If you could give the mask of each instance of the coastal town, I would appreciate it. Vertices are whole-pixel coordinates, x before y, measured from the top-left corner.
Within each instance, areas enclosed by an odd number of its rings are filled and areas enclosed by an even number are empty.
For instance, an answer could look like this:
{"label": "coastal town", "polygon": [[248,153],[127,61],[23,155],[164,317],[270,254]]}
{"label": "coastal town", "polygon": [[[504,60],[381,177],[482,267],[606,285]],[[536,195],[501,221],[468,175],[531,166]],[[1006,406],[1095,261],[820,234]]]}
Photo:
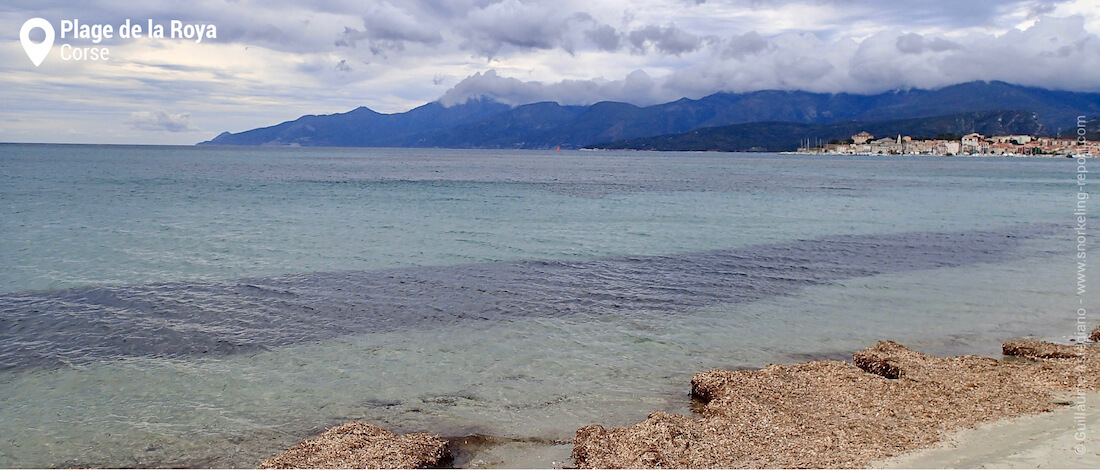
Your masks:
{"label": "coastal town", "polygon": [[805,154],[889,155],[968,156],[1033,156],[1066,157],[1078,155],[1100,155],[1100,142],[1077,139],[1023,135],[1011,135],[985,136],[975,133],[959,136],[943,136],[931,139],[914,139],[909,136],[899,135],[875,139],[873,135],[866,132],[861,132],[844,141],[834,141],[823,145],[815,146],[805,145],[800,147],[796,153]]}

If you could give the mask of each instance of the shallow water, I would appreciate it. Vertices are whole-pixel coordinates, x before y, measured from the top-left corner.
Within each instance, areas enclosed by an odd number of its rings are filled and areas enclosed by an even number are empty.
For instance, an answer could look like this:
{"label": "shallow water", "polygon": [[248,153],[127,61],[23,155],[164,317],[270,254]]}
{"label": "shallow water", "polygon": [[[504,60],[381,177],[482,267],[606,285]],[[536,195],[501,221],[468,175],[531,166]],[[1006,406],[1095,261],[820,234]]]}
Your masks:
{"label": "shallow water", "polygon": [[1067,160],[832,158],[760,155],[349,149],[242,149],[0,145],[0,207],[10,214],[0,225],[0,466],[248,466],[324,428],[349,419],[363,419],[399,431],[428,431],[450,436],[487,435],[498,447],[462,457],[473,466],[559,462],[575,428],[588,424],[622,425],[640,420],[655,409],[689,413],[688,381],[693,373],[713,367],[750,367],[822,357],[842,358],[878,339],[894,339],[929,352],[998,354],[1000,340],[1019,335],[1059,336],[1072,333],[1076,304],[1071,226],[1074,166]]}

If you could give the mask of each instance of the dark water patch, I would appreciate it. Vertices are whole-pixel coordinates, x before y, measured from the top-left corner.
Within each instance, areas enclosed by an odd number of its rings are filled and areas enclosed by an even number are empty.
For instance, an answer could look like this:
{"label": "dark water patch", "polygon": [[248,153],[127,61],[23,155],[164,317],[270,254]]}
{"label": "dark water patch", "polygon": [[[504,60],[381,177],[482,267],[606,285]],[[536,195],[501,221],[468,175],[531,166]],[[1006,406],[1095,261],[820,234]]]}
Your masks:
{"label": "dark water patch", "polygon": [[994,231],[920,232],[880,235],[854,235],[664,256],[631,256],[585,261],[536,261],[370,271],[316,273],[227,281],[161,283],[129,286],[76,288],[49,292],[25,292],[0,295],[0,370],[52,368],[130,357],[216,357],[355,334],[428,327],[445,328],[476,320],[502,321],[532,317],[593,316],[638,311],[675,314],[714,304],[747,302],[791,293],[798,289],[854,277],[1006,261],[1030,255],[1019,249],[1021,241],[1054,233],[1055,225],[1030,225]]}

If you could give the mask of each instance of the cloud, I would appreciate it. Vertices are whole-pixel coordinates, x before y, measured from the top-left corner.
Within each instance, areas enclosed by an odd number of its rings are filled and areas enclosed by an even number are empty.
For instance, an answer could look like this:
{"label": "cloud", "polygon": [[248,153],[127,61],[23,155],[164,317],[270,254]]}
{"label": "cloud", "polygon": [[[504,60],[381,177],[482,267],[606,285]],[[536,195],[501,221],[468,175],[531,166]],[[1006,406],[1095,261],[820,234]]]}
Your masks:
{"label": "cloud", "polygon": [[665,27],[650,25],[631,31],[628,36],[629,40],[635,51],[643,52],[647,50],[647,46],[651,46],[662,53],[676,55],[695,51],[703,47],[703,38],[684,31],[673,25]]}
{"label": "cloud", "polygon": [[601,101],[621,101],[650,104],[664,100],[669,96],[660,96],[655,89],[657,83],[643,71],[638,70],[631,73],[621,80],[613,81],[587,80],[564,80],[559,82],[546,84],[538,81],[523,81],[515,78],[499,76],[494,69],[483,73],[479,72],[463,80],[445,93],[438,101],[447,106],[464,103],[470,99],[487,98],[506,104],[517,105],[545,101],[553,101],[565,105],[586,105]]}
{"label": "cloud", "polygon": [[427,45],[437,45],[443,42],[443,35],[429,23],[419,19],[414,12],[407,11],[387,3],[381,3],[372,7],[363,17],[364,30],[345,26],[344,30],[334,44],[338,46],[355,48],[362,41],[366,41],[372,54],[382,55],[388,52],[403,52],[407,43],[417,43]]}
{"label": "cloud", "polygon": [[171,114],[163,110],[156,110],[154,111],[139,111],[130,113],[130,121],[133,128],[144,131],[167,132],[179,133],[182,132],[193,132],[201,130],[191,124],[191,113]]}
{"label": "cloud", "polygon": [[931,40],[925,40],[924,36],[916,33],[909,33],[898,37],[896,43],[896,47],[900,52],[908,54],[920,54],[926,51],[937,52],[941,52],[949,50],[962,48],[962,46],[954,42],[941,37],[934,38]]}
{"label": "cloud", "polygon": [[583,12],[567,12],[550,3],[524,2],[517,0],[505,0],[469,12],[459,23],[459,33],[465,40],[461,46],[489,58],[497,57],[505,47],[517,50],[543,50],[559,48],[570,53],[575,51],[586,27],[599,26],[590,14]]}
{"label": "cloud", "polygon": [[[442,101],[448,105],[481,96],[512,104],[540,101],[556,101],[563,104],[588,104],[602,100],[617,100],[644,105],[674,100],[681,97],[696,98],[720,91],[741,92],[770,89],[822,92],[876,93],[893,89],[922,88],[931,89],[974,80],[1000,80],[1023,85],[1072,90],[1100,91],[1094,71],[1100,69],[1100,37],[1085,30],[1081,17],[1057,18],[1044,17],[1026,30],[1011,30],[1000,35],[977,33],[951,38],[930,34],[884,31],[858,41],[846,37],[828,41],[808,33],[785,33],[769,37],[753,32],[732,36],[712,43],[691,41],[678,48],[666,45],[666,51],[688,50],[692,47],[711,48],[709,57],[656,78],[639,70],[619,80],[563,80],[558,82],[526,81],[499,75],[494,71],[474,74],[444,94]],[[647,29],[643,39],[631,38],[632,44],[659,42],[666,36],[663,29]]]}
{"label": "cloud", "polygon": [[333,113],[364,106],[383,112],[400,112],[441,97],[452,104],[474,96],[491,96],[511,104],[547,100],[576,104],[610,100],[648,104],[727,91],[779,89],[831,92],[873,93],[896,88],[932,88],[972,80],[1000,80],[1027,85],[1098,92],[1100,14],[1093,0],[897,0],[730,0],[719,2],[648,0],[326,0],[319,2],[240,0],[151,0],[138,3],[43,0],[34,2],[17,1],[0,9],[0,29],[16,31],[28,17],[79,18],[82,23],[120,24],[124,19],[170,19],[218,25],[216,42],[110,40],[111,60],[105,63],[48,61],[40,68],[30,67],[17,41],[0,48],[0,117],[19,116],[24,120],[0,128],[0,140],[54,140],[50,127],[63,121],[71,132],[67,141],[188,143],[194,137],[185,132],[147,132],[143,128],[166,129],[152,113],[135,122],[131,110],[196,109],[192,125],[211,133],[259,127],[303,114]]}
{"label": "cloud", "polygon": [[754,30],[742,35],[730,37],[725,41],[721,52],[724,58],[744,59],[745,56],[760,53],[769,47],[770,42]]}
{"label": "cloud", "polygon": [[1038,2],[1028,8],[1027,13],[1028,18],[1039,18],[1056,10],[1056,6],[1050,3],[1042,2]]}
{"label": "cloud", "polygon": [[606,51],[616,51],[620,49],[622,44],[622,35],[613,27],[607,24],[603,24],[585,31],[585,35],[599,50]]}

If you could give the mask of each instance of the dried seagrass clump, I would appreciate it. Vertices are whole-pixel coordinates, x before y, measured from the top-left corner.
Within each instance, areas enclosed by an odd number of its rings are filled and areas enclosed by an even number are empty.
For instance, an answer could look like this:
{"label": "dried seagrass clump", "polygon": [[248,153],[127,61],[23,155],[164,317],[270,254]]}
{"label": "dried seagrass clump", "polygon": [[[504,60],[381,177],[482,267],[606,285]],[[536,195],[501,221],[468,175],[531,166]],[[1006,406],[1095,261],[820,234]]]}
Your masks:
{"label": "dried seagrass clump", "polygon": [[[1065,357],[1057,345],[1029,344],[1033,362],[1003,361],[979,356],[937,357],[914,351],[894,342],[884,341],[853,355],[853,362],[816,361],[792,365],[771,365],[759,370],[711,371],[696,374],[691,383],[693,396],[705,402],[698,418],[657,412],[641,423],[616,429],[591,424],[578,430],[574,440],[573,461],[578,468],[744,468],[861,467],[891,456],[934,444],[948,432],[988,421],[1054,409],[1051,392],[1072,389],[1082,374],[1089,389],[1100,390],[1100,347],[1085,348],[1083,356]],[[1025,351],[1014,346],[1005,350]]]}
{"label": "dried seagrass clump", "polygon": [[305,440],[279,455],[263,461],[259,468],[420,468],[441,467],[451,458],[445,440],[433,435],[422,433],[398,435],[366,423],[354,421],[330,429],[317,437]]}

